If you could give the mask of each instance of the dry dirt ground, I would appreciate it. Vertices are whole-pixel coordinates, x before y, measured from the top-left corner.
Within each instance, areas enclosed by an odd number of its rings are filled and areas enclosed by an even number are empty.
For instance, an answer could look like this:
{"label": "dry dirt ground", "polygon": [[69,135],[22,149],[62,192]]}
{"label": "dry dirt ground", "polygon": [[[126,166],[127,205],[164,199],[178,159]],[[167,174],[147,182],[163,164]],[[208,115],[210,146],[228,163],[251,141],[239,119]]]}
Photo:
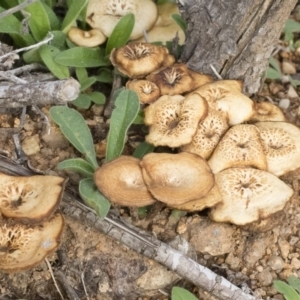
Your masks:
{"label": "dry dirt ground", "polygon": [[[168,208],[163,208],[149,219],[145,216],[138,215],[137,210],[125,208],[116,208],[124,219],[147,230],[163,241],[169,242],[179,235],[185,238],[192,246],[199,263],[208,267],[218,274],[223,276],[236,285],[263,299],[285,299],[271,286],[274,279],[285,279],[290,275],[300,276],[300,211],[299,192],[300,172],[295,171],[282,179],[295,189],[295,194],[285,209],[269,219],[247,227],[240,227],[232,225],[212,222],[207,216],[207,212],[185,214],[181,215],[175,214]],[[58,292],[58,287],[65,299],[97,299],[101,300],[138,299],[170,299],[170,288],[175,285],[187,288],[201,299],[214,299],[158,264],[130,250],[96,230],[66,216],[66,225],[60,249],[48,258],[51,269],[45,261],[32,270],[14,274],[5,274],[0,272],[0,299],[62,299]],[[55,169],[59,161],[79,155],[60,133],[58,129],[52,124],[50,135],[45,130],[45,124],[37,113],[29,109],[20,136],[22,147],[27,156],[31,168],[37,171],[69,177],[69,184],[76,187],[80,178],[78,174],[62,172]],[[281,107],[289,121],[300,126],[299,88],[294,88],[289,82],[275,81],[267,81],[258,95],[252,98],[256,101],[272,101]],[[109,126],[102,117],[103,107],[95,105],[88,110],[82,112],[93,134],[99,161],[103,158],[106,134]],[[284,74],[289,74],[296,79],[300,70],[300,49],[293,52],[282,43],[277,56]],[[0,133],[0,150],[10,157],[16,158],[14,144],[9,130]],[[17,128],[20,122],[20,111],[0,114],[0,128]],[[141,127],[136,126],[130,130],[125,153],[129,154],[143,138]],[[57,287],[53,282],[51,271],[56,279]],[[48,113],[48,108],[43,108],[44,113]]]}

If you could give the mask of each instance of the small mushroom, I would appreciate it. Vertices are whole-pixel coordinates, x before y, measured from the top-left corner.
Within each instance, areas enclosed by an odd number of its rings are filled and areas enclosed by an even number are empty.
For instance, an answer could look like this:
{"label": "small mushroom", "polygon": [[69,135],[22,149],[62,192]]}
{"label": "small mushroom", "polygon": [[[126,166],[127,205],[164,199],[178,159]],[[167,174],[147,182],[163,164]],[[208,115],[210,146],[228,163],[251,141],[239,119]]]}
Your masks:
{"label": "small mushroom", "polygon": [[100,30],[96,29],[94,29],[87,31],[82,30],[76,27],[71,27],[68,33],[68,36],[71,41],[75,44],[79,46],[90,47],[95,47],[104,43],[107,39]]}
{"label": "small mushroom", "polygon": [[139,166],[140,160],[130,156],[121,156],[116,159],[104,164],[95,171],[94,178],[95,183],[98,188],[112,203],[123,206],[137,207],[141,207],[152,204],[156,201],[148,191],[143,179],[142,174],[141,167]]}
{"label": "small mushroom", "polygon": [[158,14],[156,6],[153,1],[149,0],[89,0],[87,8],[86,19],[87,23],[93,28],[96,28],[101,30],[105,36],[109,37],[117,24],[122,17],[130,13],[133,13],[135,17],[135,23],[130,38],[131,40],[136,39],[142,36],[144,30],[146,31],[153,27],[157,19]]}
{"label": "small mushroom", "polygon": [[50,254],[57,249],[60,243],[60,237],[62,233],[64,225],[64,220],[61,214],[56,214],[50,219],[38,225],[32,225],[1,223],[0,226],[0,270],[6,272],[16,272],[34,267]]}
{"label": "small mushroom", "polygon": [[175,62],[175,58],[171,55],[169,53],[168,49],[165,47],[154,45],[147,43],[132,43],[121,47],[118,49],[113,49],[110,55],[110,59],[113,65],[117,67],[124,74],[131,78],[139,78],[143,77],[160,68],[164,66],[170,66]]}
{"label": "small mushroom", "polygon": [[50,217],[57,208],[60,203],[63,193],[64,187],[66,183],[66,179],[55,176],[33,176],[25,177],[11,176],[1,173],[0,174],[0,211],[3,216],[31,224],[37,223]]}
{"label": "small mushroom", "polygon": [[241,82],[233,80],[222,80],[206,84],[198,88],[191,93],[197,93],[207,101],[209,106],[213,109],[222,111],[228,115],[229,125],[234,125],[242,123],[248,121],[254,113],[254,102],[248,97],[241,93]]}
{"label": "small mushroom", "polygon": [[159,88],[161,92],[161,95],[177,95],[182,94],[193,89],[194,83],[193,77],[189,73],[188,69],[185,64],[179,63],[166,67],[165,67],[153,72],[147,76],[147,80],[154,82]]}
{"label": "small mushroom", "polygon": [[214,177],[206,161],[197,155],[185,152],[178,153],[180,154],[158,153],[150,153],[144,156],[140,164],[142,168],[142,172],[144,180],[151,194],[158,200],[175,207],[189,201],[201,198],[205,196],[210,191],[214,184]]}
{"label": "small mushroom", "polygon": [[250,120],[248,121],[254,122],[258,122],[277,121],[286,121],[285,117],[283,113],[279,107],[269,102],[263,102],[259,103],[255,103],[254,108],[254,113]]}
{"label": "small mushroom", "polygon": [[149,126],[149,133],[146,137],[147,142],[156,146],[168,146],[172,148],[181,146],[190,143],[197,129],[198,123],[205,118],[208,109],[207,104],[201,97],[196,94],[185,97],[179,95],[171,96],[165,95],[161,97],[156,101],[147,107],[144,112],[145,116],[144,119],[144,123]]}
{"label": "small mushroom", "polygon": [[228,168],[239,167],[252,167],[257,168],[263,170],[267,170],[267,162],[262,143],[259,130],[253,125],[244,124],[240,124],[232,127],[227,131],[217,146],[211,157],[208,162],[212,170],[215,174],[223,170]]}
{"label": "small mushroom", "polygon": [[133,81],[128,81],[126,84],[126,88],[135,91],[139,97],[140,103],[145,104],[149,104],[157,100],[160,96],[160,91],[157,85],[153,82],[146,80],[131,80]]}
{"label": "small mushroom", "polygon": [[194,90],[206,84],[213,82],[213,80],[212,76],[205,74],[200,73],[192,70],[190,69],[188,69],[188,72],[193,79],[193,86],[192,90]]}
{"label": "small mushroom", "polygon": [[259,129],[263,147],[266,156],[267,162],[267,171],[271,172],[277,176],[280,176],[290,171],[292,171],[300,167],[300,129],[296,126],[292,124],[285,122],[260,122],[253,124]]}
{"label": "small mushroom", "polygon": [[188,144],[181,147],[181,151],[190,152],[199,155],[205,159],[209,159],[209,158],[215,149],[221,138],[228,128],[228,121],[222,112],[214,110],[209,107],[207,115],[203,121],[199,122],[198,127],[195,134],[192,139],[191,143]]}
{"label": "small mushroom", "polygon": [[229,222],[238,225],[243,225],[264,219],[277,212],[282,210],[293,194],[293,190],[282,181],[274,175],[265,171],[251,168],[230,168],[215,175],[216,183],[218,186],[224,203],[218,204],[210,211],[210,217],[217,222]]}
{"label": "small mushroom", "polygon": [[[179,40],[177,44],[182,45],[185,40],[185,34],[179,25],[175,21],[172,16],[174,14],[179,14],[178,7],[176,3],[171,3],[165,2],[167,3],[157,5],[158,13],[158,18],[156,22],[152,28],[147,32],[147,41],[151,43],[156,42],[161,42],[165,44],[166,42],[171,41],[178,35]],[[142,37],[135,41],[140,42],[145,42],[145,38]]]}

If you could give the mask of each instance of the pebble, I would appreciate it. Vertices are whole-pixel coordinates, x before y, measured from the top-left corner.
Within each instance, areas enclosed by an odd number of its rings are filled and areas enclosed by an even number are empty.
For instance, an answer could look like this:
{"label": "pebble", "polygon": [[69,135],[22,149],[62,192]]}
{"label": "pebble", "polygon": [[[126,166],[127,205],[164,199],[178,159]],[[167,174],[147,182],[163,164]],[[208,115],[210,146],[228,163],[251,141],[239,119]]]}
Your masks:
{"label": "pebble", "polygon": [[278,243],[281,254],[283,258],[287,258],[289,253],[290,246],[288,242],[285,240],[279,239]]}
{"label": "pebble", "polygon": [[291,74],[296,74],[296,69],[294,64],[288,61],[283,61],[282,64],[282,71],[284,74],[288,74],[293,75]]}
{"label": "pebble", "polygon": [[256,279],[259,281],[261,286],[268,286],[272,284],[273,280],[272,274],[270,273],[268,269],[266,269],[256,275]]}
{"label": "pebble", "polygon": [[296,269],[300,269],[300,260],[296,258],[294,258],[291,260],[291,264],[292,268]]}
{"label": "pebble", "polygon": [[268,261],[268,265],[270,266],[272,270],[277,271],[281,271],[283,269],[284,263],[283,259],[279,256],[272,255],[269,259]]}
{"label": "pebble", "polygon": [[29,156],[32,155],[36,154],[40,151],[39,140],[39,136],[37,135],[32,135],[34,136],[27,137],[23,140],[22,144],[22,148],[25,154]]}
{"label": "pebble", "polygon": [[285,98],[283,99],[281,99],[279,103],[279,107],[282,109],[288,109],[290,105],[290,100]]}

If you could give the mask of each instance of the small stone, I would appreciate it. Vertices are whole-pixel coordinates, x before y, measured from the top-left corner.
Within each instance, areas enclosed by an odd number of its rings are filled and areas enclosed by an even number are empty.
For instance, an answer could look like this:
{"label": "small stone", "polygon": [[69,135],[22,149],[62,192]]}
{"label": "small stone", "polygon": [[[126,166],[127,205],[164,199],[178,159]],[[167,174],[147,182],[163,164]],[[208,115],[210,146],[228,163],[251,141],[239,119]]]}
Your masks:
{"label": "small stone", "polygon": [[289,85],[288,91],[287,92],[287,96],[290,98],[297,98],[299,97],[295,89],[292,85]]}
{"label": "small stone", "polygon": [[182,234],[186,232],[187,230],[187,226],[186,222],[185,222],[181,220],[178,222],[178,223],[176,231],[178,234]]}
{"label": "small stone", "polygon": [[44,132],[41,137],[42,139],[47,145],[48,146],[54,149],[60,148],[61,149],[67,149],[65,148],[69,147],[69,143],[58,127],[51,127],[50,130],[50,132]]}
{"label": "small stone", "polygon": [[283,99],[281,99],[279,103],[279,107],[282,109],[288,109],[290,105],[290,100],[285,98]]}
{"label": "small stone", "polygon": [[235,256],[234,256],[232,252],[230,252],[227,257],[225,261],[230,267],[233,270],[238,270],[239,268],[240,263],[241,265],[241,259]]}
{"label": "small stone", "polygon": [[262,272],[264,270],[263,266],[260,265],[256,267],[256,269],[258,272]]}
{"label": "small stone", "polygon": [[284,262],[281,257],[277,256],[274,256],[274,255],[270,257],[268,261],[268,265],[275,271],[279,271],[282,270],[283,266],[284,266]]}
{"label": "small stone", "polygon": [[27,137],[23,140],[22,144],[22,148],[25,154],[29,156],[32,155],[37,154],[40,150],[39,141],[39,137],[38,135],[34,135],[34,136]]}
{"label": "small stone", "polygon": [[282,71],[284,74],[288,74],[293,75],[291,74],[296,74],[296,69],[294,64],[288,61],[283,61],[282,64]]}
{"label": "small stone", "polygon": [[273,280],[272,274],[269,272],[270,271],[266,269],[256,275],[256,279],[260,282],[261,286],[267,286],[272,284]]}
{"label": "small stone", "polygon": [[290,247],[289,243],[285,240],[279,239],[278,243],[282,257],[285,259],[288,257]]}
{"label": "small stone", "polygon": [[292,262],[290,263],[293,269],[300,269],[300,260],[296,258],[294,258],[290,261]]}
{"label": "small stone", "polygon": [[295,236],[291,236],[289,240],[289,244],[293,246],[299,241],[299,237]]}

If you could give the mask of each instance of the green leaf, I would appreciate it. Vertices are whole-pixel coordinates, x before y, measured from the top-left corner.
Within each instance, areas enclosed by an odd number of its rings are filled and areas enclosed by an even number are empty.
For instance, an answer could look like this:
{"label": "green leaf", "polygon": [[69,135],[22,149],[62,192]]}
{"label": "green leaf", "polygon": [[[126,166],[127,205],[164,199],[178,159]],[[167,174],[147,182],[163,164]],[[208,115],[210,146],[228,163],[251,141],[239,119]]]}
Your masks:
{"label": "green leaf", "polygon": [[281,74],[281,69],[278,62],[271,56],[269,59],[269,63],[277,72]]}
{"label": "green leaf", "polygon": [[92,99],[92,100],[95,104],[102,105],[105,103],[106,99],[105,95],[103,93],[95,91],[95,92],[90,93],[89,95]]}
{"label": "green leaf", "polygon": [[50,43],[51,43],[51,45],[57,48],[62,51],[65,50],[66,50],[66,43],[67,35],[60,31],[51,31],[52,35],[53,33],[53,38]]}
{"label": "green leaf", "polygon": [[149,144],[146,142],[142,142],[142,143],[138,145],[138,146],[135,150],[133,154],[134,157],[141,159],[148,153],[154,152],[153,151],[155,147],[153,145]]}
{"label": "green leaf", "polygon": [[52,9],[45,3],[42,2],[43,7],[44,5],[45,13],[46,11],[50,23],[50,27],[52,31],[55,30],[60,30],[61,26],[61,23],[59,19]]}
{"label": "green leaf", "polygon": [[135,19],[134,15],[131,13],[122,17],[115,27],[107,42],[105,54],[108,56],[113,48],[118,48],[126,44],[128,41],[132,32],[135,23]]}
{"label": "green leaf", "polygon": [[133,124],[140,125],[140,124],[144,124],[144,112],[141,110],[140,110],[137,115],[134,121],[133,120]]}
{"label": "green leaf", "polygon": [[65,160],[61,162],[57,165],[57,169],[60,170],[64,169],[79,173],[85,176],[86,177],[92,178],[94,173],[94,170],[92,166],[86,161],[80,158],[73,158],[75,159],[71,159]]}
{"label": "green leaf", "polygon": [[178,25],[182,30],[184,32],[186,32],[186,28],[187,26],[185,20],[180,16],[182,15],[176,14],[172,14],[172,17],[173,19]]}
{"label": "green leaf", "polygon": [[172,290],[171,295],[171,299],[174,300],[199,300],[194,295],[185,289],[183,288],[177,287],[173,287]]}
{"label": "green leaf", "polygon": [[[3,33],[13,33],[20,34],[21,32],[22,26],[21,21],[20,21],[12,14],[0,19],[0,32]],[[2,12],[6,10],[2,7],[0,7],[0,12]]]}
{"label": "green leaf", "polygon": [[82,115],[75,110],[64,106],[55,106],[50,109],[50,115],[54,122],[59,125],[62,132],[66,137],[78,151],[82,153],[87,161],[96,169],[98,165],[96,158],[92,135]]}
{"label": "green leaf", "polygon": [[101,52],[101,48],[91,48],[79,47],[76,47],[69,49],[61,52],[61,53],[56,56],[55,61],[60,64],[71,67],[94,67],[105,66],[110,65],[110,62],[106,59],[104,57],[103,49]]}
{"label": "green leaf", "polygon": [[294,276],[289,276],[287,279],[289,285],[299,292],[300,294],[300,279]]}
{"label": "green leaf", "polygon": [[81,86],[81,91],[85,91],[88,88],[97,81],[96,80],[93,76],[89,77],[88,77],[84,79],[80,82]]}
{"label": "green leaf", "polygon": [[38,48],[34,48],[24,53],[22,56],[23,59],[26,64],[30,64],[36,62],[41,63],[43,62],[40,56],[40,53]]}
{"label": "green leaf", "polygon": [[40,56],[44,63],[51,72],[54,75],[59,79],[69,78],[70,76],[69,68],[65,66],[59,64],[55,62],[54,58],[60,51],[59,49],[51,45],[43,45],[39,48],[39,52]]}
{"label": "green leaf", "polygon": [[130,90],[123,90],[117,97],[115,103],[115,107],[113,111],[111,116],[110,127],[107,140],[106,157],[106,161],[112,160],[118,157],[122,152],[124,147],[127,131],[129,127],[135,119],[140,107],[139,99],[137,95],[134,91]]}
{"label": "green leaf", "polygon": [[79,108],[86,109],[88,109],[90,107],[92,99],[87,94],[83,93],[81,93],[76,99],[71,102],[74,105]]}
{"label": "green leaf", "polygon": [[281,79],[281,73],[277,73],[279,72],[274,69],[270,67],[267,70],[266,74],[266,78],[271,79]]}
{"label": "green leaf", "polygon": [[300,300],[300,297],[298,293],[290,286],[286,283],[282,281],[276,280],[273,283],[276,290],[284,295],[285,299],[288,300]]}
{"label": "green leaf", "polygon": [[284,29],[283,27],[283,32],[299,32],[300,30],[300,23],[292,19],[288,19],[285,24]]}
{"label": "green leaf", "polygon": [[105,83],[112,83],[113,81],[112,70],[110,69],[105,68],[101,68],[100,70],[99,68],[98,75],[95,76],[97,80],[97,81]]}
{"label": "green leaf", "polygon": [[70,6],[64,19],[62,24],[61,28],[64,33],[67,33],[72,25],[74,24],[81,11],[84,9],[89,1],[90,0],[75,0],[77,1],[73,1],[71,6]]}
{"label": "green leaf", "polygon": [[290,81],[294,88],[295,87],[296,87],[300,85],[300,80],[293,79],[290,75],[289,77]]}
{"label": "green leaf", "polygon": [[76,76],[79,82],[81,82],[87,78],[88,78],[88,73],[86,69],[87,68],[76,68],[75,70]]}
{"label": "green leaf", "polygon": [[98,190],[94,183],[93,179],[87,178],[89,179],[84,179],[80,181],[79,186],[79,192],[82,198],[87,205],[96,211],[97,215],[102,218],[105,218],[110,208],[110,203],[108,199],[98,191]]}

